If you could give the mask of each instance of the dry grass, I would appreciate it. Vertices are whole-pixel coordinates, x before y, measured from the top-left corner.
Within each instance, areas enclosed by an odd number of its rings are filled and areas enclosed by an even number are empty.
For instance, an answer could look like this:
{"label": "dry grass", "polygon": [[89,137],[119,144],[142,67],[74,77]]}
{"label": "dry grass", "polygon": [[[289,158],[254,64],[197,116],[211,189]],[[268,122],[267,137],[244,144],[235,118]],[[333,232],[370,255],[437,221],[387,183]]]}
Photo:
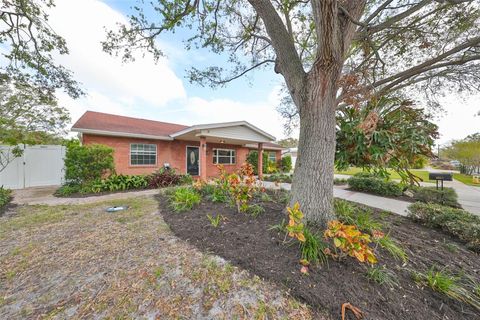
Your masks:
{"label": "dry grass", "polygon": [[[309,309],[270,284],[215,257],[202,254],[186,243],[173,236],[157,211],[157,203],[153,198],[145,197],[85,205],[57,206],[19,206],[13,214],[0,218],[0,319],[11,319],[116,318],[194,319],[198,318],[219,319],[308,319],[314,317]],[[103,210],[110,205],[127,205],[131,207],[128,211],[111,214]]]}

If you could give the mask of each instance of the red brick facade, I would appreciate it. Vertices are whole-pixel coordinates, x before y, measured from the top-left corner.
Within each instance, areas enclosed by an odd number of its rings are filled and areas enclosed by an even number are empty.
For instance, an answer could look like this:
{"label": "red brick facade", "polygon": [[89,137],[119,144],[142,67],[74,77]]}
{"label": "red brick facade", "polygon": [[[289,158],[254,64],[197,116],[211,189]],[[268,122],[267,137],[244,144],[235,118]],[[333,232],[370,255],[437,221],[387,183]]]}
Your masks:
{"label": "red brick facade", "polygon": [[[83,134],[82,139],[82,143],[87,144],[92,144],[94,143],[106,145],[114,149],[114,157],[116,172],[119,174],[129,174],[131,175],[152,173],[165,165],[163,163],[169,163],[171,167],[176,169],[181,173],[186,173],[186,146],[200,146],[200,141],[187,141],[177,140],[169,141],[107,136],[87,134]],[[226,149],[232,149],[236,150],[236,163],[231,165],[224,165],[227,172],[232,172],[238,169],[246,160],[248,154],[251,149],[237,145],[207,143],[206,157],[207,171],[206,177],[218,176],[218,171],[213,161],[213,149],[217,148]],[[130,143],[140,143],[153,144],[157,145],[157,165],[130,165]],[[274,151],[264,150],[264,152],[275,152],[277,161],[281,159],[281,150]]]}

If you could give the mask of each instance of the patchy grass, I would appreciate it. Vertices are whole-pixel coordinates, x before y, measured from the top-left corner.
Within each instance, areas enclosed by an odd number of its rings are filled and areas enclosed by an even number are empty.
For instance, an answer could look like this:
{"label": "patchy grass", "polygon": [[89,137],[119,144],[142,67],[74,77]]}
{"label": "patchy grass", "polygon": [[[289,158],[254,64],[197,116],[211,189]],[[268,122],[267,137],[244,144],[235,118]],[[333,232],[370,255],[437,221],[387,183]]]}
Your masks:
{"label": "patchy grass", "polygon": [[459,181],[467,185],[480,187],[480,183],[474,183],[473,180],[473,176],[468,175],[459,173],[454,173],[453,175],[454,179]]}
{"label": "patchy grass", "polygon": [[[58,206],[25,206],[15,208],[12,215],[0,219],[0,313],[5,319],[28,318],[106,318],[114,319],[133,318],[187,319],[206,318],[245,319],[264,315],[269,318],[318,319],[309,308],[290,297],[278,288],[227,263],[219,258],[203,254],[185,242],[175,237],[158,212],[158,202],[149,196],[82,205]],[[129,210],[110,213],[104,211],[108,206],[129,205]]]}

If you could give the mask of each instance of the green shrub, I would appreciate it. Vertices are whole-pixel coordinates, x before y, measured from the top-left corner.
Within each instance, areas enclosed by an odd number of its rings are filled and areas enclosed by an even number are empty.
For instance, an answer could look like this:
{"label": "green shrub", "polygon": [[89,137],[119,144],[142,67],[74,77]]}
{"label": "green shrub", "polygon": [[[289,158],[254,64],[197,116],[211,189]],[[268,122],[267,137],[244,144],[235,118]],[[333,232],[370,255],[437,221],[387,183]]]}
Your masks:
{"label": "green shrub", "polygon": [[361,208],[355,206],[344,200],[338,199],[334,199],[334,209],[335,213],[340,221],[346,224],[350,225],[354,225],[360,230],[364,232],[372,233],[373,231],[382,229],[382,224],[372,218],[371,211]]}
{"label": "green shrub", "polygon": [[170,199],[170,203],[172,208],[175,212],[180,212],[189,210],[193,209],[193,207],[201,202],[201,195],[197,191],[190,187],[180,187],[175,189]]}
{"label": "green shrub", "polygon": [[416,221],[418,221],[430,227],[439,228],[453,235],[466,242],[468,247],[476,252],[480,252],[480,217],[472,214],[464,210],[436,204],[427,204],[418,202],[409,206],[409,216]]}
{"label": "green shrub", "polygon": [[212,202],[225,203],[229,201],[229,197],[228,193],[224,189],[217,187],[216,186],[213,190],[212,194],[210,195],[210,199]]}
{"label": "green shrub", "polygon": [[344,185],[348,184],[348,179],[340,178],[335,178],[334,181],[334,185]]}
{"label": "green shrub", "polygon": [[390,253],[390,255],[396,259],[400,260],[405,263],[408,259],[408,257],[406,253],[402,247],[398,245],[399,244],[388,235],[387,235],[382,236],[384,237],[374,238],[374,242],[378,243],[379,245]]}
{"label": "green shrub", "polygon": [[367,192],[384,196],[401,196],[403,192],[401,185],[395,182],[391,181],[387,181],[381,178],[369,175],[365,175],[365,173],[360,173],[362,174],[357,174],[352,177],[348,179],[348,183],[351,189],[356,191]]}
{"label": "green shrub", "polygon": [[371,266],[373,267],[368,267],[366,274],[366,276],[368,279],[373,281],[381,285],[386,285],[392,288],[398,286],[398,281],[396,276],[395,273],[389,270],[384,266],[380,267],[381,266]]}
{"label": "green shrub", "polygon": [[458,196],[453,188],[436,189],[436,187],[411,187],[410,189],[413,193],[413,198],[418,201],[426,203],[436,203],[452,207],[459,208],[460,206],[457,200]]}
{"label": "green shrub", "polygon": [[141,175],[112,175],[105,179],[98,179],[94,181],[90,184],[85,186],[84,190],[89,190],[89,192],[97,193],[100,192],[109,191],[109,192],[130,190],[135,189],[144,189],[148,186],[148,181],[146,177]]}
{"label": "green shrub", "polygon": [[68,182],[71,183],[81,184],[101,178],[107,174],[114,172],[113,149],[109,147],[100,144],[84,145],[82,146],[77,143],[70,143],[67,147],[65,159],[65,177]]}
{"label": "green shrub", "polygon": [[264,176],[263,180],[268,181],[283,183],[291,183],[292,181],[292,175],[288,174],[276,173],[266,176]]}
{"label": "green shrub", "polygon": [[265,212],[265,209],[261,206],[257,204],[252,204],[247,207],[246,213],[251,215],[254,217],[256,217]]}
{"label": "green shrub", "polygon": [[429,270],[423,273],[421,272],[413,272],[412,277],[417,282],[426,285],[435,291],[443,294],[451,298],[468,304],[480,311],[480,296],[475,292],[477,284],[468,279],[465,281],[461,276],[453,275],[442,269],[438,269],[432,266]]}
{"label": "green shrub", "polygon": [[[250,151],[248,155],[247,156],[246,162],[250,164],[253,168],[254,174],[258,174],[258,151]],[[271,162],[268,158],[268,154],[267,152],[263,152],[262,171],[264,173],[268,173],[268,169],[269,165]],[[275,166],[277,164],[273,163],[274,167]]]}
{"label": "green shrub", "polygon": [[10,202],[12,197],[11,195],[12,191],[9,189],[7,189],[2,186],[0,186],[0,210]]}
{"label": "green shrub", "polygon": [[62,197],[64,197],[69,196],[73,194],[80,193],[80,192],[82,188],[80,185],[76,184],[65,184],[58,188],[55,192],[55,196]]}
{"label": "green shrub", "polygon": [[287,173],[291,171],[292,169],[292,159],[290,155],[285,155],[280,161],[279,159],[279,164],[278,166],[281,172],[285,172]]}
{"label": "green shrub", "polygon": [[318,235],[314,234],[306,227],[303,232],[306,241],[300,243],[301,249],[301,258],[306,260],[311,263],[315,264],[320,263],[324,264],[328,262],[327,257],[324,251],[328,246],[322,240]]}

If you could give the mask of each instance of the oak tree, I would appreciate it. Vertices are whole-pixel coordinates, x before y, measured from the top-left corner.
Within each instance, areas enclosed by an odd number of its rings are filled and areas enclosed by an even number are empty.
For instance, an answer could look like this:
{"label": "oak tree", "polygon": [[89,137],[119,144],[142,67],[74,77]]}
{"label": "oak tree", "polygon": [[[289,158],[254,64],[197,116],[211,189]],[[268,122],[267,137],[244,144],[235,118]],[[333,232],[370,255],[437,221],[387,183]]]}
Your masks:
{"label": "oak tree", "polygon": [[292,202],[299,202],[308,220],[324,224],[334,217],[332,209],[335,142],[336,110],[396,91],[417,89],[433,102],[438,90],[447,89],[470,91],[479,88],[480,64],[479,1],[453,0],[205,0],[153,0],[147,3],[140,2],[134,7],[128,23],[119,26],[118,30],[111,30],[103,46],[107,52],[119,54],[126,59],[132,59],[134,50],[138,49],[152,53],[156,59],[162,55],[157,39],[163,32],[172,32],[177,29],[190,30],[191,36],[186,39],[186,48],[207,48],[215,53],[228,55],[229,68],[224,65],[213,65],[205,69],[191,68],[188,79],[203,85],[221,86],[258,68],[268,68],[283,76],[289,94],[298,112],[300,131],[298,153],[292,188]]}

